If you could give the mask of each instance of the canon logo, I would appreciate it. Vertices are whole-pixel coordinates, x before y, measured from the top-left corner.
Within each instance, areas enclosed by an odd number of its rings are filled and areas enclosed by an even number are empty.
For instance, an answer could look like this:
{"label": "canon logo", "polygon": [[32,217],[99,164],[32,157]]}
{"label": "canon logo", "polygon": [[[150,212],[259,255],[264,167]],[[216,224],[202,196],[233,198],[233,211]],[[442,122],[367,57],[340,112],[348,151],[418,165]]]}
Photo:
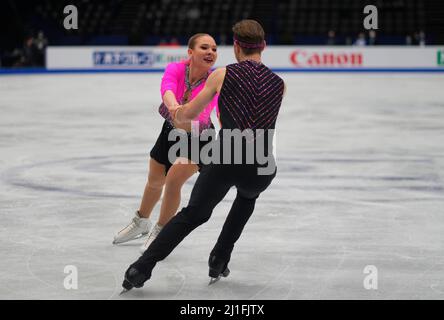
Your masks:
{"label": "canon logo", "polygon": [[363,62],[363,57],[362,53],[351,53],[319,52],[309,52],[301,50],[298,50],[291,53],[290,58],[291,61],[294,65],[302,67],[343,67],[362,66]]}

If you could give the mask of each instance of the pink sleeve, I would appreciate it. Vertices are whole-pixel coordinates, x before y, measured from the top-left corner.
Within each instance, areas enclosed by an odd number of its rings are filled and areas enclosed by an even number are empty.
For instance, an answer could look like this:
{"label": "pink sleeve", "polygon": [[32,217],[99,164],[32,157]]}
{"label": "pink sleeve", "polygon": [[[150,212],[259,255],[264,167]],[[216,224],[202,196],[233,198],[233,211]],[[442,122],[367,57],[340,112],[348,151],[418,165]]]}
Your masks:
{"label": "pink sleeve", "polygon": [[177,94],[177,90],[179,74],[178,65],[175,63],[171,63],[169,64],[168,64],[163,75],[161,83],[161,97],[163,98],[164,94],[167,90],[171,90],[176,96]]}

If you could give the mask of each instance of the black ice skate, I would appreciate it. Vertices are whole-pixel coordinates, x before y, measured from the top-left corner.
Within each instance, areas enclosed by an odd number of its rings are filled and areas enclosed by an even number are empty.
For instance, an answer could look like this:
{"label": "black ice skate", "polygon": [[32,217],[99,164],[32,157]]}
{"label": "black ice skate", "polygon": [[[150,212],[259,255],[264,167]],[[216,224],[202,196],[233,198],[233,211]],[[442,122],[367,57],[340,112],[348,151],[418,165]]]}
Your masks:
{"label": "black ice skate", "polygon": [[134,267],[130,266],[126,272],[125,274],[125,278],[122,284],[123,289],[124,288],[120,294],[121,295],[126,292],[130,291],[133,287],[138,288],[139,288],[143,287],[144,283],[149,279],[149,277],[142,273]]}
{"label": "black ice skate", "polygon": [[230,271],[228,267],[228,263],[220,259],[219,259],[215,256],[210,256],[208,263],[209,267],[209,272],[210,280],[209,285],[210,285],[220,280],[221,277],[227,277],[230,273]]}

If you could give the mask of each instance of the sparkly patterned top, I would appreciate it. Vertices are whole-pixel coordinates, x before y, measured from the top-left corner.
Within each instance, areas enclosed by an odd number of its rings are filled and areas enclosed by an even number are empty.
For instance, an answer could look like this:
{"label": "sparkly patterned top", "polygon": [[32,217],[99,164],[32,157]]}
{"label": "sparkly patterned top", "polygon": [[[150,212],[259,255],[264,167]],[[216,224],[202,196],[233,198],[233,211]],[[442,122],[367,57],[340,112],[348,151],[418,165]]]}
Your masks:
{"label": "sparkly patterned top", "polygon": [[[218,137],[220,156],[220,163],[226,163],[224,159],[228,159],[229,163],[250,164],[249,159],[254,159],[252,164],[257,165],[265,164],[258,158],[260,153],[267,157],[268,161],[274,162],[273,149],[273,142],[275,125],[282,101],[284,89],[284,84],[283,80],[262,63],[248,60],[227,66],[224,81],[219,96],[218,102],[220,123],[223,130],[219,130]],[[247,134],[242,139],[240,150],[235,143],[230,143],[228,139],[232,140],[229,133],[235,133],[235,128]],[[225,149],[225,145],[231,145],[230,153]],[[254,148],[250,147],[254,142]]]}
{"label": "sparkly patterned top", "polygon": [[[174,93],[176,98],[179,103],[183,103],[192,100],[204,87],[206,78],[202,79],[193,85],[188,83],[188,69],[189,61],[175,62],[168,64],[163,75],[161,85],[161,96],[163,97],[166,91],[170,90]],[[206,107],[198,116],[195,120],[199,120],[200,130],[210,127],[212,125],[210,116],[213,109],[217,110],[218,96],[217,94]],[[172,121],[170,114],[166,106],[162,103],[159,108],[159,112],[167,121]]]}
{"label": "sparkly patterned top", "polygon": [[227,129],[233,129],[237,128],[241,130],[249,129],[274,129],[276,121],[283,97],[284,87],[284,81],[263,64],[251,60],[247,60],[239,63],[228,65],[226,68],[226,73],[223,85],[220,92],[218,104],[222,128]]}

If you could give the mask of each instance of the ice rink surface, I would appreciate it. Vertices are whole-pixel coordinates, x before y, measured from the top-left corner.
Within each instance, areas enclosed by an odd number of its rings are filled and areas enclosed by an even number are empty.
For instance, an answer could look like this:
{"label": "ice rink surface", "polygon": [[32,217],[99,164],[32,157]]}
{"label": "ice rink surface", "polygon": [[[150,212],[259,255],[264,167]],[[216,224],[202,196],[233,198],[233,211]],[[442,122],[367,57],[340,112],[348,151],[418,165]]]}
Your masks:
{"label": "ice rink surface", "polygon": [[[119,296],[124,271],[139,255],[140,240],[117,246],[112,245],[113,236],[129,222],[139,205],[146,180],[148,155],[162,126],[162,120],[157,112],[161,74],[97,74],[0,76],[0,299],[336,299],[444,299],[444,78],[442,74],[380,74],[281,74],[287,85],[287,92],[278,121],[277,143],[278,173],[271,186],[259,198],[255,211],[236,246],[230,263],[231,275],[208,287],[208,254],[216,240],[235,194],[233,189],[214,211],[211,220],[190,234],[167,259],[159,263],[144,287]],[[369,290],[364,287],[366,276],[364,269],[370,265],[377,267],[377,290]],[[75,274],[67,272],[66,266],[76,266],[79,288],[67,290],[63,284]],[[197,174],[184,186],[182,206],[186,204]],[[160,209],[157,205],[152,217],[156,220]]]}

